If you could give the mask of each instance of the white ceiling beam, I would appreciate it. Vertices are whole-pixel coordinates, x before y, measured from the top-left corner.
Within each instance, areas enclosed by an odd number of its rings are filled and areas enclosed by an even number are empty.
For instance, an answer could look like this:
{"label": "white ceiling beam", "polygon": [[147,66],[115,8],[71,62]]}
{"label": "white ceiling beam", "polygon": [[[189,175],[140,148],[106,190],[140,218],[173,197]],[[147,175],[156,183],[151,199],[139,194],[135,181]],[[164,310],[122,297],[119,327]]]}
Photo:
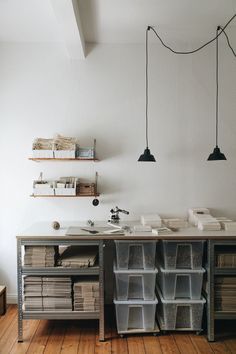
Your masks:
{"label": "white ceiling beam", "polygon": [[84,59],[86,55],[85,50],[85,42],[82,30],[81,22],[79,12],[79,8],[77,0],[51,0],[52,6],[54,11],[62,33],[63,39],[65,43],[68,54],[71,59]]}

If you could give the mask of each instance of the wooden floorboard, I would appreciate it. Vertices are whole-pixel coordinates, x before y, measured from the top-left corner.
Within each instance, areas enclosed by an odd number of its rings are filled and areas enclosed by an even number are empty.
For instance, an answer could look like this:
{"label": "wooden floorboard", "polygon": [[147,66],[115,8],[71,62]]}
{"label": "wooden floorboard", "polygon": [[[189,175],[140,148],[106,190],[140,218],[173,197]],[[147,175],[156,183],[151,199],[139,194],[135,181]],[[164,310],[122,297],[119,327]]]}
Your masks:
{"label": "wooden floorboard", "polygon": [[113,354],[117,354],[119,353],[124,354],[128,354],[128,346],[126,337],[122,338],[118,335],[116,330],[114,326],[112,329],[111,352]]}
{"label": "wooden floorboard", "polygon": [[162,354],[161,346],[159,340],[158,336],[150,335],[147,335],[143,336],[144,347],[145,349],[145,354]]}
{"label": "wooden floorboard", "polygon": [[68,324],[66,328],[64,337],[62,345],[60,354],[77,354],[80,340],[81,336],[81,330],[80,325],[78,321],[71,321],[71,324]]}
{"label": "wooden floorboard", "polygon": [[200,335],[190,334],[189,336],[193,344],[195,349],[198,354],[212,354],[214,353],[210,345],[207,340],[206,336],[202,335]]}
{"label": "wooden floorboard", "polygon": [[94,320],[78,321],[77,320],[71,321],[27,320],[23,320],[23,331],[24,343],[17,343],[17,306],[11,305],[4,316],[0,316],[0,354],[87,354],[197,354],[236,354],[236,336],[233,330],[234,326],[230,325],[231,332],[221,330],[216,338],[216,342],[210,343],[207,340],[206,335],[197,335],[194,333],[189,333],[173,332],[154,336],[150,334],[140,335],[127,335],[122,338],[118,335],[115,326],[114,316],[106,318],[106,326],[105,330],[106,342],[99,342],[99,330],[98,321]]}
{"label": "wooden floorboard", "polygon": [[129,335],[128,337],[127,335],[128,353],[131,354],[146,354],[143,340],[143,336],[135,335]]}
{"label": "wooden floorboard", "polygon": [[180,352],[172,335],[170,334],[166,334],[168,335],[160,335],[159,338],[160,343],[162,352],[164,354],[179,354]]}

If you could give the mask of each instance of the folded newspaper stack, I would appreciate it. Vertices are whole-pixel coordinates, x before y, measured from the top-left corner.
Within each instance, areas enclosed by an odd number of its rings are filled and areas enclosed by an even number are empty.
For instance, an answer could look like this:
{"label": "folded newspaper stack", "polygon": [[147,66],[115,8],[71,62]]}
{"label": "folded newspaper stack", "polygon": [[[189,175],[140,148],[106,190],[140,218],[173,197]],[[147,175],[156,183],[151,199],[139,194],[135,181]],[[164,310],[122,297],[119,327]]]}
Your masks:
{"label": "folded newspaper stack", "polygon": [[98,248],[95,246],[96,247],[70,246],[65,249],[65,250],[60,256],[58,261],[58,265],[60,265],[64,267],[91,267],[95,265],[97,259],[98,253]]}
{"label": "folded newspaper stack", "polygon": [[85,280],[87,281],[78,281],[74,283],[74,310],[77,311],[99,311],[99,283],[97,280],[89,279]]}
{"label": "folded newspaper stack", "polygon": [[25,246],[24,262],[24,266],[35,267],[54,267],[55,263],[56,252],[56,248],[53,246]]}

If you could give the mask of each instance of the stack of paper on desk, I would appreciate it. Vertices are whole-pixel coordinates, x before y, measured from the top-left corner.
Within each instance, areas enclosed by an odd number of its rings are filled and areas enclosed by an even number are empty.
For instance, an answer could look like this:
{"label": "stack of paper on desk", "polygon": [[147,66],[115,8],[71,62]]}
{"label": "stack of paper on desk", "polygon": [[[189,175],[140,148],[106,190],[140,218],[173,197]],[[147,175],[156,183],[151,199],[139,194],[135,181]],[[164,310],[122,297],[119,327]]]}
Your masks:
{"label": "stack of paper on desk", "polygon": [[87,281],[78,281],[74,283],[74,310],[77,311],[99,311],[99,283],[97,280],[89,279],[85,280]]}
{"label": "stack of paper on desk", "polygon": [[180,228],[184,228],[188,226],[188,224],[187,220],[186,220],[182,218],[165,218],[164,220],[163,218],[163,223],[169,228],[174,228],[178,229]]}
{"label": "stack of paper on desk", "polygon": [[151,226],[147,225],[140,225],[142,224],[138,225],[139,224],[133,226],[133,231],[136,232],[151,232],[152,230]]}
{"label": "stack of paper on desk", "polygon": [[141,224],[144,225],[148,225],[152,227],[161,227],[162,225],[162,221],[159,215],[157,214],[149,214],[145,215],[142,215],[141,218]]}
{"label": "stack of paper on desk", "polygon": [[189,223],[193,224],[193,225],[197,226],[198,222],[198,217],[202,215],[210,215],[210,213],[209,209],[202,207],[198,208],[191,208],[188,210],[189,218]]}
{"label": "stack of paper on desk", "polygon": [[56,256],[55,248],[52,246],[25,246],[24,263],[25,266],[34,267],[54,267],[55,263],[55,254]]}
{"label": "stack of paper on desk", "polygon": [[223,220],[219,221],[223,230],[232,231],[236,231],[236,222],[228,219],[227,220]]}
{"label": "stack of paper on desk", "polygon": [[60,265],[64,267],[90,267],[94,266],[97,259],[98,253],[98,249],[96,246],[94,247],[73,246],[69,246],[61,255],[58,261],[58,265]]}
{"label": "stack of paper on desk", "polygon": [[198,217],[198,223],[197,225],[199,230],[207,230],[211,231],[221,230],[221,225],[219,221],[215,218],[214,218],[210,215],[203,215]]}
{"label": "stack of paper on desk", "polygon": [[157,228],[152,228],[152,233],[156,235],[167,235],[173,233],[172,230],[166,227],[161,227]]}

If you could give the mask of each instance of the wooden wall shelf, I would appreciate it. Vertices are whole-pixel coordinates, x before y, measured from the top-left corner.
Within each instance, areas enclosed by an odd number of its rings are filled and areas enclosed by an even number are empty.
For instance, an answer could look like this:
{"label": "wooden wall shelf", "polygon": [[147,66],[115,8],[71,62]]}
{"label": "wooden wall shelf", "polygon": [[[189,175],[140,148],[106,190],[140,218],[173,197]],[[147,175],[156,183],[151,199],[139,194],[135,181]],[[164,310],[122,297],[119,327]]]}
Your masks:
{"label": "wooden wall shelf", "polygon": [[88,195],[37,195],[31,194],[30,197],[39,198],[65,198],[63,197],[70,198],[68,197],[72,198],[87,197],[96,197],[100,196],[100,193],[96,194]]}
{"label": "wooden wall shelf", "polygon": [[29,160],[38,162],[45,161],[92,161],[97,162],[100,160],[96,158],[35,158],[31,157],[27,159],[29,159]]}

